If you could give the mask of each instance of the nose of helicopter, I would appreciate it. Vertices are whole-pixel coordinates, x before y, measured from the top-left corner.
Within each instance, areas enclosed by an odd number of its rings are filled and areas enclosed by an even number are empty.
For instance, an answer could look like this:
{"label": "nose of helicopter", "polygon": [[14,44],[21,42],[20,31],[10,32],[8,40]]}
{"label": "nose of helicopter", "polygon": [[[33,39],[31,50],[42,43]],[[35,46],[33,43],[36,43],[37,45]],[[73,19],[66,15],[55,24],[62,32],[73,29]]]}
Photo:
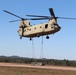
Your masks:
{"label": "nose of helicopter", "polygon": [[55,28],[56,32],[60,30],[62,28],[58,25],[59,24],[55,25]]}
{"label": "nose of helicopter", "polygon": [[60,31],[61,28],[58,24],[58,28]]}

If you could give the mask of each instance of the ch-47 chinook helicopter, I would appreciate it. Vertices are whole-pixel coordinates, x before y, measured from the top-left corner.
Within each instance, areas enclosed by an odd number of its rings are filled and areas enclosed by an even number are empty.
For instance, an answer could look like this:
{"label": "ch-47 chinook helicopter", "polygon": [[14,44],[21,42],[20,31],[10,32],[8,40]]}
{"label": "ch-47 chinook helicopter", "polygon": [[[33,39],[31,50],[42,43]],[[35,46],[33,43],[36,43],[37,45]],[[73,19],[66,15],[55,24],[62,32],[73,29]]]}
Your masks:
{"label": "ch-47 chinook helicopter", "polygon": [[[31,38],[38,37],[46,35],[46,39],[49,39],[49,35],[48,37],[49,34],[53,34],[59,31],[61,28],[58,24],[57,21],[58,18],[63,19],[76,19],[76,18],[72,18],[60,17],[56,17],[52,8],[49,8],[49,13],[50,11],[51,16],[46,16],[32,15],[27,15],[25,16],[36,17],[38,18],[23,18],[12,13],[8,11],[5,10],[3,11],[12,15],[21,19],[19,28],[18,33],[20,37],[21,40],[23,38],[21,37],[26,37],[30,38],[31,41],[33,39]],[[27,20],[45,20],[46,19],[50,20],[46,23],[45,23],[34,25],[33,26],[29,24],[31,23]],[[12,22],[18,21],[20,20],[15,20],[13,21],[9,21]]]}

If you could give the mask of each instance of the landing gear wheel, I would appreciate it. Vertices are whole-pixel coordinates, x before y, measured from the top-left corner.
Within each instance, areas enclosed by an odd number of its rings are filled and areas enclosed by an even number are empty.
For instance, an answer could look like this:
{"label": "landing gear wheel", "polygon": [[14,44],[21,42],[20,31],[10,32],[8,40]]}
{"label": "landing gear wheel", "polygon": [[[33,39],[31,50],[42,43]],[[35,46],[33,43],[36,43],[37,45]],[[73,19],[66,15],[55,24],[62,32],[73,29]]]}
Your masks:
{"label": "landing gear wheel", "polygon": [[40,37],[39,33],[38,35],[37,33],[37,37]]}
{"label": "landing gear wheel", "polygon": [[49,36],[47,34],[46,39],[49,39]]}
{"label": "landing gear wheel", "polygon": [[20,36],[20,39],[22,39],[22,36]]}
{"label": "landing gear wheel", "polygon": [[30,40],[31,42],[32,38],[30,38]]}

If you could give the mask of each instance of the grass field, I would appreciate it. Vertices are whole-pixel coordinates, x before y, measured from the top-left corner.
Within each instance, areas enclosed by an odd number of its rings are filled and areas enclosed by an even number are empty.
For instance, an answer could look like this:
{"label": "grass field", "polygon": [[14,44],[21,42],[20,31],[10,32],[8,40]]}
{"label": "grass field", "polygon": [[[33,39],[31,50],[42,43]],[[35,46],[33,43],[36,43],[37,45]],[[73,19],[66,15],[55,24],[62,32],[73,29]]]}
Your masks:
{"label": "grass field", "polygon": [[39,69],[31,68],[27,68],[23,67],[25,68],[19,67],[10,67],[0,66],[0,75],[76,75],[76,71],[69,71],[63,70],[59,70],[45,69]]}

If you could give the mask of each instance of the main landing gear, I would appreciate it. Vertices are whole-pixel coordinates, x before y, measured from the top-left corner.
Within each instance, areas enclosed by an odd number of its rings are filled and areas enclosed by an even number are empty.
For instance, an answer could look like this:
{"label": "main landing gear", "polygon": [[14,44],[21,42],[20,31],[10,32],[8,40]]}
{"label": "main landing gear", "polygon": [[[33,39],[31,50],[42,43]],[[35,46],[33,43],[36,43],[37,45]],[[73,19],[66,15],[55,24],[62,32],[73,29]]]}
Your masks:
{"label": "main landing gear", "polygon": [[47,34],[46,39],[49,39],[49,36]]}
{"label": "main landing gear", "polygon": [[[47,34],[46,39],[49,39],[49,36]],[[30,38],[30,42],[32,39],[33,38]]]}
{"label": "main landing gear", "polygon": [[22,39],[22,36],[20,36],[20,39]]}
{"label": "main landing gear", "polygon": [[30,40],[31,42],[32,38],[30,38]]}

